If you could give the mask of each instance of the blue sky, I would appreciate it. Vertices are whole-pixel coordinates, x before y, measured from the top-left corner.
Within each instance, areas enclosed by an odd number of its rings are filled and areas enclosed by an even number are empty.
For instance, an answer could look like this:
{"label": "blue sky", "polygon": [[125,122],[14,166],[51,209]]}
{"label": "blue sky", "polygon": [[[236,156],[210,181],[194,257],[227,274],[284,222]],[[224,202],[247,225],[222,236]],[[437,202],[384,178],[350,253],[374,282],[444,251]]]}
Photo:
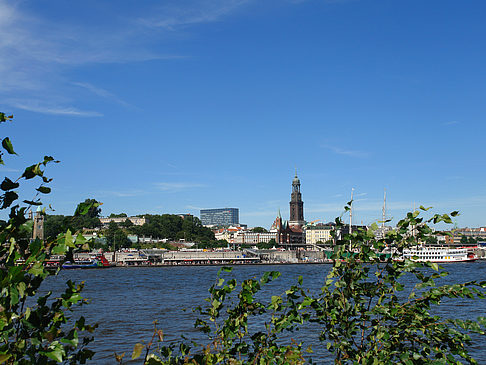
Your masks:
{"label": "blue sky", "polygon": [[313,0],[112,1],[0,0],[0,109],[15,115],[15,122],[3,127],[20,156],[9,160],[1,170],[7,176],[19,175],[22,167],[40,160],[47,153],[62,161],[48,169],[54,192],[43,200],[61,214],[72,214],[78,202],[91,197],[103,202],[103,214],[125,212],[129,214],[191,213],[199,216],[200,208],[239,207],[241,223],[270,227],[279,208],[287,219],[291,184],[296,167],[301,180],[306,220],[328,221],[340,214],[354,187],[355,197],[353,221],[367,224],[380,219],[384,188],[387,192],[388,217],[398,219],[415,205],[433,206],[438,213],[460,210],[458,226],[486,226],[486,181],[484,144],[486,105],[485,1]]}

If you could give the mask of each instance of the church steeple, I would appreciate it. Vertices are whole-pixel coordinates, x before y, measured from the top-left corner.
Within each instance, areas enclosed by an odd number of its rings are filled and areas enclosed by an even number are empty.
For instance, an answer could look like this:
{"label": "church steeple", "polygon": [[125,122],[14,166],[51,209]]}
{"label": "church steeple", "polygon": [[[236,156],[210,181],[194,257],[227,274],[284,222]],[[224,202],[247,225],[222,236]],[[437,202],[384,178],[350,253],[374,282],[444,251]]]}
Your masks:
{"label": "church steeple", "polygon": [[292,182],[292,188],[290,206],[290,218],[289,223],[292,225],[302,225],[306,222],[304,221],[303,204],[300,189],[301,184],[296,172],[295,176]]}

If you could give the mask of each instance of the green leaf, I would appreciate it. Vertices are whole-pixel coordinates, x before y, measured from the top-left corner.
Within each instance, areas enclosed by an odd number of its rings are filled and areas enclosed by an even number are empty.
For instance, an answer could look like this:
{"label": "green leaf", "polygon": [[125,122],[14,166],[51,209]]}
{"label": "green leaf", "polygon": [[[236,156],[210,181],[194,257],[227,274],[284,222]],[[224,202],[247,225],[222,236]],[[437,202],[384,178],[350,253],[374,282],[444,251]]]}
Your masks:
{"label": "green leaf", "polygon": [[44,194],[49,194],[51,192],[51,188],[43,186],[39,186],[36,190]]}
{"label": "green leaf", "polygon": [[12,191],[7,191],[1,198],[0,196],[0,201],[2,201],[2,206],[1,204],[0,209],[4,209],[8,207],[18,198],[18,194],[16,192]]}
{"label": "green leaf", "polygon": [[24,200],[23,202],[29,205],[40,206],[42,205],[42,202],[38,201]]}
{"label": "green leaf", "polygon": [[141,353],[145,346],[143,344],[139,343],[137,343],[136,345],[135,343],[134,349],[132,355],[132,360],[136,359],[140,357]]}
{"label": "green leaf", "polygon": [[4,122],[9,121],[13,119],[13,115],[7,116],[5,113],[1,112],[0,113],[0,122]]}
{"label": "green leaf", "polygon": [[12,306],[16,305],[19,301],[19,294],[17,288],[13,287],[10,290],[10,303]]}
{"label": "green leaf", "polygon": [[228,267],[222,266],[224,267],[221,267],[218,271],[217,275],[219,276],[222,272],[230,272],[232,271],[232,267]]}
{"label": "green leaf", "polygon": [[22,298],[24,296],[26,287],[26,283],[24,282],[19,282],[19,284],[17,286],[19,297]]}
{"label": "green leaf", "polygon": [[64,354],[64,350],[62,346],[62,345],[59,344],[59,346],[56,346],[52,351],[46,352],[45,353],[46,356],[58,362],[62,362],[63,360]]}
{"label": "green leaf", "polygon": [[11,190],[19,187],[19,183],[15,182],[14,182],[7,177],[5,177],[4,181],[1,183],[0,188],[1,189],[4,191]]}
{"label": "green leaf", "polygon": [[[77,234],[75,241],[75,246],[85,246],[85,244],[87,241],[87,239],[80,233]],[[89,246],[88,244],[88,248],[89,250]]]}
{"label": "green leaf", "polygon": [[68,247],[74,248],[76,247],[73,241],[73,237],[70,230],[68,229],[64,237],[64,244]]}
{"label": "green leaf", "polygon": [[432,262],[431,264],[430,262],[430,266],[434,271],[438,271],[439,269],[438,264],[434,262]]}
{"label": "green leaf", "polygon": [[7,361],[12,355],[10,354],[0,354],[0,363],[3,363]]}
{"label": "green leaf", "polygon": [[22,176],[24,178],[28,180],[33,178],[36,176],[41,176],[43,175],[43,171],[40,168],[40,164],[35,164],[37,165],[33,165],[26,168]]}
{"label": "green leaf", "polygon": [[11,142],[8,136],[2,140],[2,145],[5,150],[10,154],[16,154],[14,150]]}
{"label": "green leaf", "polygon": [[44,272],[44,268],[41,262],[36,262],[29,270],[28,272],[32,274],[37,276],[43,274]]}

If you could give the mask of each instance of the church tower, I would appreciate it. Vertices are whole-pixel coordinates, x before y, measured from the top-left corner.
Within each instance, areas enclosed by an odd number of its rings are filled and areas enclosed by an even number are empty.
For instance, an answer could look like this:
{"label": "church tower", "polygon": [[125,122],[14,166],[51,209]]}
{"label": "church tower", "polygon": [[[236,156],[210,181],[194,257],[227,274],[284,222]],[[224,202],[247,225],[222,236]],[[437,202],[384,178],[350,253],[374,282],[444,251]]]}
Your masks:
{"label": "church tower", "polygon": [[38,207],[36,212],[33,218],[33,239],[39,238],[40,240],[44,240],[44,215],[40,207]]}
{"label": "church tower", "polygon": [[298,177],[296,172],[295,176],[292,182],[292,189],[290,205],[290,215],[289,224],[291,227],[298,226],[302,227],[305,223],[304,218],[303,203],[300,190],[300,181]]}

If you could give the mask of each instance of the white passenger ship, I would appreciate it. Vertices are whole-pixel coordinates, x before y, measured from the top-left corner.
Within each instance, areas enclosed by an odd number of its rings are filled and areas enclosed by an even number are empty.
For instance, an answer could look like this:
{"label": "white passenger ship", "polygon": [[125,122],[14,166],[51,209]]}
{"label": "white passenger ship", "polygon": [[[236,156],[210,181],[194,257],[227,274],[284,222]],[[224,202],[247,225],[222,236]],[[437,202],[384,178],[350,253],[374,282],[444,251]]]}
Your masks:
{"label": "white passenger ship", "polygon": [[442,246],[415,246],[408,249],[404,249],[402,258],[420,262],[435,262],[439,263],[460,262],[468,262],[477,260],[477,256],[472,253],[468,253],[467,248],[454,248]]}

